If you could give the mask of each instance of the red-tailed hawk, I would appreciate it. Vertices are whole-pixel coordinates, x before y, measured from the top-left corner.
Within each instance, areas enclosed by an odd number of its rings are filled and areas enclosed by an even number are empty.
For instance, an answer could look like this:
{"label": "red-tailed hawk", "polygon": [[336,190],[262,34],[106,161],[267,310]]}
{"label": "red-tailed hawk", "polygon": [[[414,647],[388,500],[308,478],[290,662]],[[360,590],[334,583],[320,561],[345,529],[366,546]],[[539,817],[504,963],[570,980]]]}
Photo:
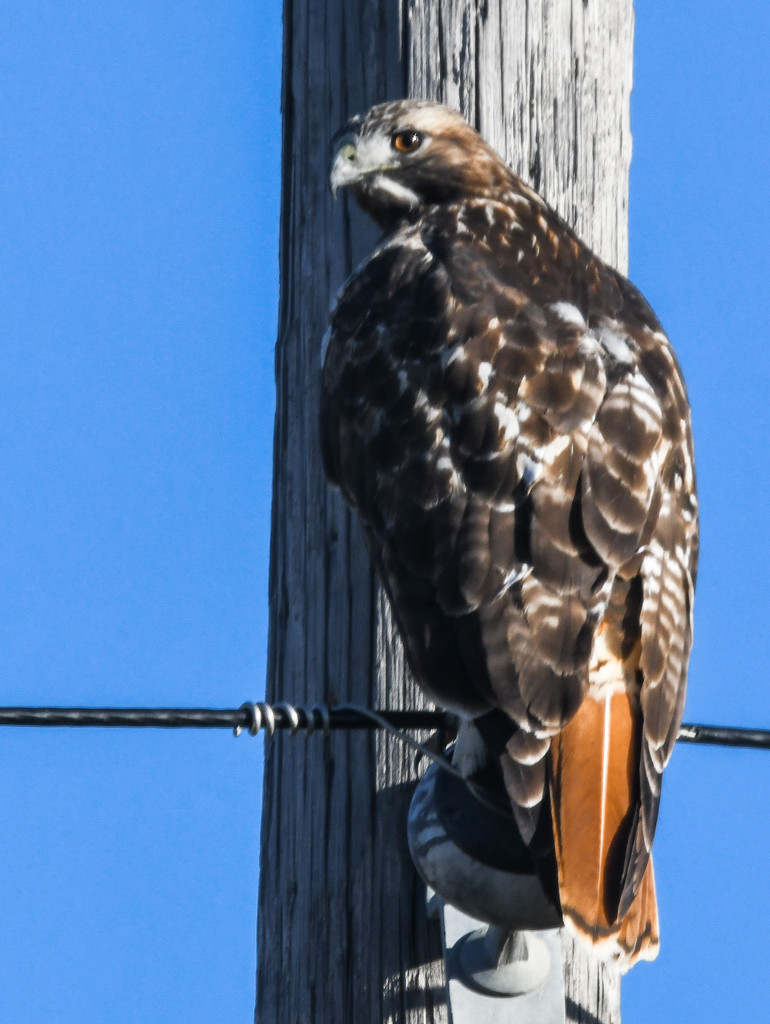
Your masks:
{"label": "red-tailed hawk", "polygon": [[346,186],[385,232],[378,246],[345,283],[332,313],[323,373],[321,431],[326,472],[358,512],[370,553],[391,602],[410,666],[425,691],[438,703],[475,722],[498,758],[520,830],[534,850],[547,833],[560,907],[567,925],[625,964],[656,955],[658,931],[651,853],[663,771],[676,740],[684,703],[697,553],[697,507],[689,406],[679,365],[655,315],[635,287],[591,252],[556,213],[452,110],[428,102],[400,101],[378,106],[350,122],[337,143],[331,190]]}

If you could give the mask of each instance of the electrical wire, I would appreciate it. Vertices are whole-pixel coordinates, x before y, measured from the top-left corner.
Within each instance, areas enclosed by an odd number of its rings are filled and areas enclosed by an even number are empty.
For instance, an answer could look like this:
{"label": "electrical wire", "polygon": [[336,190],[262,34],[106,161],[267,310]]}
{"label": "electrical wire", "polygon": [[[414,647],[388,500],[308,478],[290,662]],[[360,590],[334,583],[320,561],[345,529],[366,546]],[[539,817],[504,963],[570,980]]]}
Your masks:
{"label": "electrical wire", "polygon": [[[329,730],[372,729],[375,725],[353,704],[331,709],[319,704],[310,707],[282,702],[273,704],[248,702],[237,709],[196,708],[101,708],[69,707],[0,707],[0,726],[75,727],[115,727],[172,729],[195,728],[225,728],[249,731],[253,736],[263,730],[269,734],[276,730],[288,729],[292,734],[300,731],[308,735],[318,730],[328,735]],[[397,729],[433,730],[454,728],[456,717],[441,711],[399,711],[384,710],[372,712]]]}
{"label": "electrical wire", "polygon": [[[0,707],[0,726],[97,727],[159,728],[166,729],[199,728],[225,728],[249,731],[253,736],[263,730],[270,735],[276,730],[287,730],[292,734],[299,732],[309,735],[317,731],[327,735],[332,730],[370,729],[407,730],[453,730],[458,722],[455,716],[443,711],[411,711],[373,710],[350,704],[330,708],[320,704],[308,706],[279,702],[274,704],[248,702],[236,709],[192,708],[93,708],[71,707]],[[760,749],[770,749],[770,730],[685,723],[681,727],[677,739],[684,743]]]}

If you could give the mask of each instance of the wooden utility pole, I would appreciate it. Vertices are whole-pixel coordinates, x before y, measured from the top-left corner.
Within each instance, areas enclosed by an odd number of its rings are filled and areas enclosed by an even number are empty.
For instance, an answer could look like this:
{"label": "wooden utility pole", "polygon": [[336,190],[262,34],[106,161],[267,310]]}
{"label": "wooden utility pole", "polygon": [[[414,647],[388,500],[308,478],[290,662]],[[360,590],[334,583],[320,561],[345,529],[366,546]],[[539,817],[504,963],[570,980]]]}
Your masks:
{"label": "wooden utility pole", "polygon": [[[362,214],[329,197],[327,182],[331,135],[352,114],[386,99],[408,96],[436,99],[459,108],[520,174],[544,195],[604,259],[626,270],[633,0],[285,0],[283,110],[284,153],[281,234],[281,303],[276,361],[277,391],[270,603],[271,611],[268,700],[403,708],[424,707],[424,700],[408,674],[385,599],[372,575],[357,525],[339,496],[323,482],[317,424],[321,340],[333,294],[376,238]],[[439,934],[425,915],[425,893],[413,869],[406,846],[405,818],[415,776],[412,753],[384,735],[337,732],[328,739],[276,736],[267,741],[262,835],[256,1020],[261,1024],[441,1024],[448,1020]],[[563,937],[568,1020],[596,1024],[619,1021],[619,981]]]}

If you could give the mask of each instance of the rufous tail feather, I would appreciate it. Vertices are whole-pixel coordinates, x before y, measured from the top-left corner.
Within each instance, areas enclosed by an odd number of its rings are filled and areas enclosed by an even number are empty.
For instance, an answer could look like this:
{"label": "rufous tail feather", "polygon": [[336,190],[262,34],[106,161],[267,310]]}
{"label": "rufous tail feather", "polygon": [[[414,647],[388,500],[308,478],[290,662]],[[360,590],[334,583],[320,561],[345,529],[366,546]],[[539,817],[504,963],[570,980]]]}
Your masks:
{"label": "rufous tail feather", "polygon": [[[638,781],[641,727],[641,714],[633,697],[618,687],[602,687],[596,696],[590,692],[577,712],[551,744],[551,801],[560,902],[565,924],[608,956],[619,955],[626,969],[638,959],[652,959],[658,951],[658,924],[652,863],[648,861],[642,880],[623,877],[630,832],[638,821]],[[625,887],[639,888],[627,914],[619,920],[618,907]]]}

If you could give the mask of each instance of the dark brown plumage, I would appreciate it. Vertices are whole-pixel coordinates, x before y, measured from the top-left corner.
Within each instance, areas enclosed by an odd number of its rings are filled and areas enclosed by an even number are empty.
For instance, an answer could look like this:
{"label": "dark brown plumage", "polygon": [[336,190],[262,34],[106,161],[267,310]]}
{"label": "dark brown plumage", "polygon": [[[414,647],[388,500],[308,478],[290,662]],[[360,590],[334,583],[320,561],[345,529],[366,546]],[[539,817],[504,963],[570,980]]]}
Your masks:
{"label": "dark brown plumage", "polygon": [[590,252],[566,225],[455,112],[433,104],[404,101],[380,106],[352,121],[338,143],[331,188],[346,186],[386,232],[378,246],[344,285],[331,317],[323,374],[321,436],[327,474],[358,512],[372,559],[388,593],[411,667],[430,697],[483,725],[496,716],[497,753],[520,828],[528,842],[547,825],[556,857],[558,894],[565,920],[598,946],[630,963],[657,950],[657,922],[650,852],[658,810],[661,773],[671,753],[683,711],[697,552],[697,511],[689,406],[678,363],[653,312],[634,286]]}

